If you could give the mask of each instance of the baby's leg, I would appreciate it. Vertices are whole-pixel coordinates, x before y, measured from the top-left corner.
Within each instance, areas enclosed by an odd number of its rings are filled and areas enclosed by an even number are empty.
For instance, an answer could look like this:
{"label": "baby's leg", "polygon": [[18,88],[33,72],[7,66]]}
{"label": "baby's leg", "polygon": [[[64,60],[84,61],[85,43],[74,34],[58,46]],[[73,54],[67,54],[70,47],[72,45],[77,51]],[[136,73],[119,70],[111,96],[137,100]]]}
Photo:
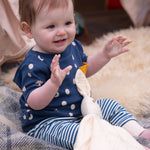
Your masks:
{"label": "baby's leg", "polygon": [[73,149],[73,146],[75,142],[78,131],[79,125],[80,120],[81,122],[81,118],[78,118],[78,119],[74,117],[70,118],[71,117],[66,118],[68,117],[64,118],[50,118],[42,122],[35,126],[35,128],[31,130],[28,134],[29,135],[39,139],[41,139],[51,143],[52,144],[69,149]]}
{"label": "baby's leg", "polygon": [[96,102],[99,104],[99,105],[101,109],[103,118],[104,119],[106,120],[113,125],[122,127],[126,129],[132,136],[140,136],[138,135],[144,131],[144,129],[128,111],[117,102],[113,100],[109,99],[101,99]]}
{"label": "baby's leg", "polygon": [[106,120],[113,125],[119,126],[121,127],[129,121],[133,120],[136,121],[136,119],[124,108],[117,102],[113,100],[109,99],[105,98],[107,99],[101,99],[96,102],[99,104],[99,105],[101,109],[103,118],[104,119]]}

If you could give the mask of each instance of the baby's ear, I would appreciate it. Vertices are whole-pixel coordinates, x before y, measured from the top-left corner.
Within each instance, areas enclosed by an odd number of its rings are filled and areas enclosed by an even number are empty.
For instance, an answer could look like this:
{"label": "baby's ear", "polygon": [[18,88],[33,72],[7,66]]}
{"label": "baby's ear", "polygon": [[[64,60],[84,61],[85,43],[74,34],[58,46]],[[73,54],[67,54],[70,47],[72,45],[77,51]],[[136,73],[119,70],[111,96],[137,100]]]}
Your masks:
{"label": "baby's ear", "polygon": [[32,38],[31,26],[26,22],[22,22],[21,25],[22,28],[26,35],[29,39],[33,39]]}

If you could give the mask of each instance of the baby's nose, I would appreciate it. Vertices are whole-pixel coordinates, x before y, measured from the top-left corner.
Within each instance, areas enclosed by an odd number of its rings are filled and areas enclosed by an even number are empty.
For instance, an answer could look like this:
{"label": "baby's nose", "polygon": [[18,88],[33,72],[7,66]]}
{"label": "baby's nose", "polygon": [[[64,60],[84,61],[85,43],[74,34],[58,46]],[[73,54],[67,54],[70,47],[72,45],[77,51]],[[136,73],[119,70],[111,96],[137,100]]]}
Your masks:
{"label": "baby's nose", "polygon": [[64,35],[66,33],[64,28],[59,28],[57,34],[58,35]]}

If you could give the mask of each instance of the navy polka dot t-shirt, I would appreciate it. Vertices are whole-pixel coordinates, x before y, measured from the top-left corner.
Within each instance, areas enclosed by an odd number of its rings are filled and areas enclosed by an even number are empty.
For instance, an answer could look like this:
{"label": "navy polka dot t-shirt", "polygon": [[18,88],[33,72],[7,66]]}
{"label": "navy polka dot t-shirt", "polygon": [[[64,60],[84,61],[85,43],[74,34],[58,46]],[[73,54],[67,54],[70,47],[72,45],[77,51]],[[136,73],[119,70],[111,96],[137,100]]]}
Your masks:
{"label": "navy polka dot t-shirt", "polygon": [[26,55],[24,60],[19,67],[14,78],[14,82],[22,89],[22,95],[20,99],[21,109],[21,114],[20,118],[22,123],[22,127],[24,132],[27,132],[40,122],[50,117],[76,117],[81,116],[81,108],[80,110],[82,97],[79,93],[76,86],[75,81],[75,75],[78,68],[83,65],[83,62],[87,62],[87,57],[84,53],[80,42],[76,40],[74,40],[66,49],[64,52],[60,53],[61,57],[59,62],[60,64],[60,68],[63,69],[68,66],[70,65],[72,66],[72,70],[67,74],[62,84],[59,89],[54,98],[48,106],[41,110],[33,110],[27,103],[27,99],[30,93],[37,88],[43,85],[50,77],[51,76],[50,65],[54,56],[54,54],[46,54],[34,51],[31,49]]}

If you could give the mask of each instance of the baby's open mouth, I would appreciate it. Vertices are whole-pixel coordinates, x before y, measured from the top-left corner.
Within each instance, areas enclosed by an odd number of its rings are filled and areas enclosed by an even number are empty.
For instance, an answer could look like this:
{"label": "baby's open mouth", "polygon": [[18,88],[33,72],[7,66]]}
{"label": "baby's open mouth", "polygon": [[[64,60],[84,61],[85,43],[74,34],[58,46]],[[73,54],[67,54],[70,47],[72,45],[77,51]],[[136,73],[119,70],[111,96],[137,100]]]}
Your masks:
{"label": "baby's open mouth", "polygon": [[66,41],[66,39],[63,39],[59,40],[53,42],[55,43],[62,43]]}

